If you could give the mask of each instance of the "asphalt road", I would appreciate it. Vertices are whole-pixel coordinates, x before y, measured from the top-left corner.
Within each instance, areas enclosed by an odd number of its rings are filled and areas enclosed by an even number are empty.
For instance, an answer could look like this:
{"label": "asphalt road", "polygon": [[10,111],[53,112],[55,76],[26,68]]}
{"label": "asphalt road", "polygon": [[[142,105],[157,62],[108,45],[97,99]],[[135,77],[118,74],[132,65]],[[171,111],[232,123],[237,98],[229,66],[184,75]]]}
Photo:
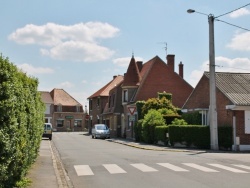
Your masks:
{"label": "asphalt road", "polygon": [[59,133],[54,132],[53,138],[53,142],[57,149],[61,157],[62,162],[67,173],[72,183],[75,188],[111,188],[115,187],[124,188],[166,188],[164,187],[177,188],[187,187],[198,188],[241,188],[250,187],[250,153],[200,153],[161,151],[145,150],[137,148],[131,147],[100,139],[93,139],[89,136],[82,133]]}

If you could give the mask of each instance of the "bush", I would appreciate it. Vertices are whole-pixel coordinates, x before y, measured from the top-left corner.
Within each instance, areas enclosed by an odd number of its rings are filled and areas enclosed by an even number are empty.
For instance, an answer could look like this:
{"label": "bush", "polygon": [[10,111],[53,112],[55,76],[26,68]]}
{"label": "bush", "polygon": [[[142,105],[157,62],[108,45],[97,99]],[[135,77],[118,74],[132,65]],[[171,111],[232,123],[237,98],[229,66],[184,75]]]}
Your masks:
{"label": "bush", "polygon": [[41,101],[40,93],[37,91],[38,83],[37,79],[28,77],[14,66],[7,58],[3,58],[0,54],[0,188],[14,187],[14,185],[22,179],[26,174],[30,166],[37,156],[39,150],[43,129],[44,113],[45,109],[44,105]]}
{"label": "bush", "polygon": [[161,114],[161,113],[156,110],[152,109],[153,110],[149,110],[149,111],[145,116],[142,122],[142,135],[143,141],[145,141],[147,143],[154,143],[155,141],[154,135],[155,127],[158,126],[163,126],[165,125],[165,121]]}
{"label": "bush", "polygon": [[219,126],[218,129],[218,140],[220,149],[225,150],[231,150],[231,148],[233,144],[233,130],[231,126]]}
{"label": "bush", "polygon": [[169,139],[172,146],[176,143],[183,143],[183,142],[189,147],[193,146],[198,148],[209,149],[210,147],[210,131],[209,126],[194,125],[180,126],[174,125],[170,125],[169,128]]}
{"label": "bush", "polygon": [[166,135],[168,132],[168,126],[164,125],[166,126],[156,126],[155,129],[155,142],[157,143],[159,141],[163,142],[166,146],[168,143],[168,137],[167,139]]}
{"label": "bush", "polygon": [[142,135],[142,122],[144,121],[140,120],[136,122],[135,121],[134,131],[135,135],[135,139],[138,143],[139,142],[143,140]]}

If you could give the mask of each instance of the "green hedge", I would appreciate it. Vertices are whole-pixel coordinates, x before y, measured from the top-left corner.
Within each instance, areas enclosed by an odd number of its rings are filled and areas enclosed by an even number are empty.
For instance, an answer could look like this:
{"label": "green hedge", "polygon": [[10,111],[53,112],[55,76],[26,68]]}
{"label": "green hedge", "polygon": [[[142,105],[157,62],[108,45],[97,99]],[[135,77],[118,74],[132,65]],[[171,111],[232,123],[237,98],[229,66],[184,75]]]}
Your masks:
{"label": "green hedge", "polygon": [[[187,146],[188,147],[193,146],[199,148],[206,149],[210,149],[210,127],[208,126],[194,125],[182,126],[170,125],[169,128],[169,139],[172,146],[177,142],[182,143],[184,142]],[[231,149],[231,147],[233,142],[232,137],[232,127],[228,126],[219,126],[218,129],[218,141],[220,149]]]}
{"label": "green hedge", "polygon": [[0,188],[5,188],[14,187],[16,183],[25,176],[30,166],[36,158],[39,150],[43,128],[44,115],[45,107],[41,100],[40,94],[37,90],[38,84],[38,80],[34,78],[29,77],[24,73],[17,69],[17,67],[10,63],[8,59],[0,55]]}
{"label": "green hedge", "polygon": [[163,142],[166,146],[168,143],[168,137],[167,139],[166,135],[168,132],[168,126],[156,126],[155,129],[155,142],[157,143],[159,141]]}

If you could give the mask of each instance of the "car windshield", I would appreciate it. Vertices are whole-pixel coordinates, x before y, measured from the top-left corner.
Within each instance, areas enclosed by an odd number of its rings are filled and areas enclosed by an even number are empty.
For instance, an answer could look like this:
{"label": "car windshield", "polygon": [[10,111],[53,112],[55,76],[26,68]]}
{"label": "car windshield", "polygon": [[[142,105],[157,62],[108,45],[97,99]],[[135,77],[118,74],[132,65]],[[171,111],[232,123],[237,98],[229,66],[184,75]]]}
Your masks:
{"label": "car windshield", "polygon": [[108,129],[106,125],[97,125],[96,128],[98,130],[107,130]]}

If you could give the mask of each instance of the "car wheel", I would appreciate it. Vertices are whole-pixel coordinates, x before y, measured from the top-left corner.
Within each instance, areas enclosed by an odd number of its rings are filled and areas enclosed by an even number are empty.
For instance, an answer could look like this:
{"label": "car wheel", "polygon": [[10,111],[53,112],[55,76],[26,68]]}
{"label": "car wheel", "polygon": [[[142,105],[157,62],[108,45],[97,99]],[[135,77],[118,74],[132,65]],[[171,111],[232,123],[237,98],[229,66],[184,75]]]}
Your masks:
{"label": "car wheel", "polygon": [[49,140],[52,140],[52,136],[51,137],[50,135]]}
{"label": "car wheel", "polygon": [[92,140],[94,137],[92,133],[92,135]]}

